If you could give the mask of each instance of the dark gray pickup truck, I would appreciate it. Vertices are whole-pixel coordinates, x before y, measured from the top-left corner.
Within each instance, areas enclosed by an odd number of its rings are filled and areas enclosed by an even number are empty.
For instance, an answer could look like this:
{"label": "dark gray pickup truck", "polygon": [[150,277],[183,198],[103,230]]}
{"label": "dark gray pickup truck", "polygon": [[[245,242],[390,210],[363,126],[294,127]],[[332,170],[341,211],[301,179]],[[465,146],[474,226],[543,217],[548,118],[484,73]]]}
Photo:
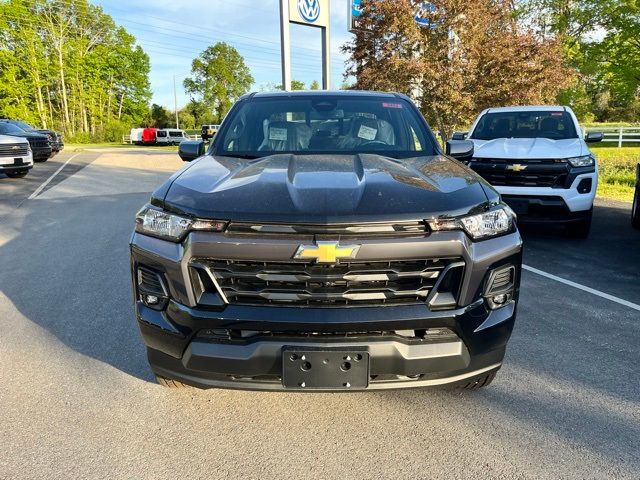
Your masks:
{"label": "dark gray pickup truck", "polygon": [[521,241],[513,213],[488,183],[453,157],[469,159],[474,147],[469,141],[449,142],[445,156],[417,108],[402,94],[347,92],[252,93],[237,101],[205,154],[202,141],[182,142],[179,155],[190,162],[156,190],[137,216],[130,249],[136,315],[152,369],[162,385],[298,391],[357,390],[432,386],[448,384],[474,389],[489,384],[501,366],[515,319],[521,268]]}

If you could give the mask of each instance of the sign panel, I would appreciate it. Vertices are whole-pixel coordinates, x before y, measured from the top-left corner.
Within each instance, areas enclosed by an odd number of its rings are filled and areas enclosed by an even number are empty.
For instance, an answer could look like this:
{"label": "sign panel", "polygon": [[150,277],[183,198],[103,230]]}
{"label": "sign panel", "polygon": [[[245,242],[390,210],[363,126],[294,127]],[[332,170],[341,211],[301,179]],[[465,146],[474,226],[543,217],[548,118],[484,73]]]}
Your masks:
{"label": "sign panel", "polygon": [[[353,32],[364,29],[361,25],[361,17],[363,12],[364,4],[368,1],[375,1],[373,0],[348,0],[348,31]],[[417,6],[414,15],[414,19],[418,25],[422,27],[433,28],[437,27],[437,24],[431,20],[432,15],[437,11],[436,6],[428,2],[423,2]]]}
{"label": "sign panel", "polygon": [[289,22],[325,28],[329,26],[330,16],[330,0],[289,0]]}

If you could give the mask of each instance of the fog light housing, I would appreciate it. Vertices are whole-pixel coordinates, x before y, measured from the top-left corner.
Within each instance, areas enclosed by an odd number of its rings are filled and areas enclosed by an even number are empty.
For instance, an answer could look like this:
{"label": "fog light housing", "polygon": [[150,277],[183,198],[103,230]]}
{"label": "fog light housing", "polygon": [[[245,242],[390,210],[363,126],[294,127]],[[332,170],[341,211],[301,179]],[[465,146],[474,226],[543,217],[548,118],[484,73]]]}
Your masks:
{"label": "fog light housing", "polygon": [[585,178],[580,181],[580,182],[577,187],[578,192],[581,194],[585,194],[590,192],[592,188],[592,179],[590,178]]}
{"label": "fog light housing", "polygon": [[506,305],[512,300],[514,291],[516,271],[514,265],[505,265],[490,271],[488,277],[483,294],[489,307],[491,310],[500,308]]}
{"label": "fog light housing", "polygon": [[162,274],[154,270],[144,267],[138,267],[136,271],[138,295],[139,300],[146,306],[155,310],[163,310],[167,305],[169,298],[168,291]]}

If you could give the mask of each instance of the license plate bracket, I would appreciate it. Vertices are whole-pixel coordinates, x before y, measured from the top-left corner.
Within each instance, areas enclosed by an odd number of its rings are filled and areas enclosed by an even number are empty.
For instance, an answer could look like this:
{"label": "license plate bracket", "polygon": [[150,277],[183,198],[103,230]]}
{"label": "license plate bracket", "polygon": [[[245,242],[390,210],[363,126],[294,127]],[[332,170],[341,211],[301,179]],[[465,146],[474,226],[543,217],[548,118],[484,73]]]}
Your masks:
{"label": "license plate bracket", "polygon": [[319,348],[292,346],[285,346],[282,351],[282,383],[285,388],[296,389],[316,389],[345,390],[367,388],[369,379],[369,354],[365,348],[337,348],[323,347]]}

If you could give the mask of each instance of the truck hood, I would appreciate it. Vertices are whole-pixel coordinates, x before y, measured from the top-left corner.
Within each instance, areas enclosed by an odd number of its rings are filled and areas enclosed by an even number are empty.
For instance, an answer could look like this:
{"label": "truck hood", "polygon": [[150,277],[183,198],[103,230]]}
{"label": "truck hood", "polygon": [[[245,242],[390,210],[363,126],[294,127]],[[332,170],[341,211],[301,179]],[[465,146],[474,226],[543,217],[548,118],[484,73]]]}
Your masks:
{"label": "truck hood", "polygon": [[268,223],[343,223],[415,220],[468,213],[498,200],[498,195],[488,184],[472,171],[458,162],[442,156],[421,157],[398,160],[374,154],[346,155],[300,155],[282,154],[251,160],[223,157],[204,156],[185,167],[154,193],[151,202],[172,211],[204,218],[240,221],[258,221]]}
{"label": "truck hood", "polygon": [[16,138],[18,137],[8,135],[0,134],[0,144],[9,144],[24,143],[28,143],[29,142],[25,139],[20,139],[20,137]]}
{"label": "truck hood", "polygon": [[544,138],[501,138],[492,140],[485,140],[471,139],[474,144],[474,158],[523,159],[569,158],[588,154],[588,150],[582,139],[574,138],[576,139],[555,140]]}

